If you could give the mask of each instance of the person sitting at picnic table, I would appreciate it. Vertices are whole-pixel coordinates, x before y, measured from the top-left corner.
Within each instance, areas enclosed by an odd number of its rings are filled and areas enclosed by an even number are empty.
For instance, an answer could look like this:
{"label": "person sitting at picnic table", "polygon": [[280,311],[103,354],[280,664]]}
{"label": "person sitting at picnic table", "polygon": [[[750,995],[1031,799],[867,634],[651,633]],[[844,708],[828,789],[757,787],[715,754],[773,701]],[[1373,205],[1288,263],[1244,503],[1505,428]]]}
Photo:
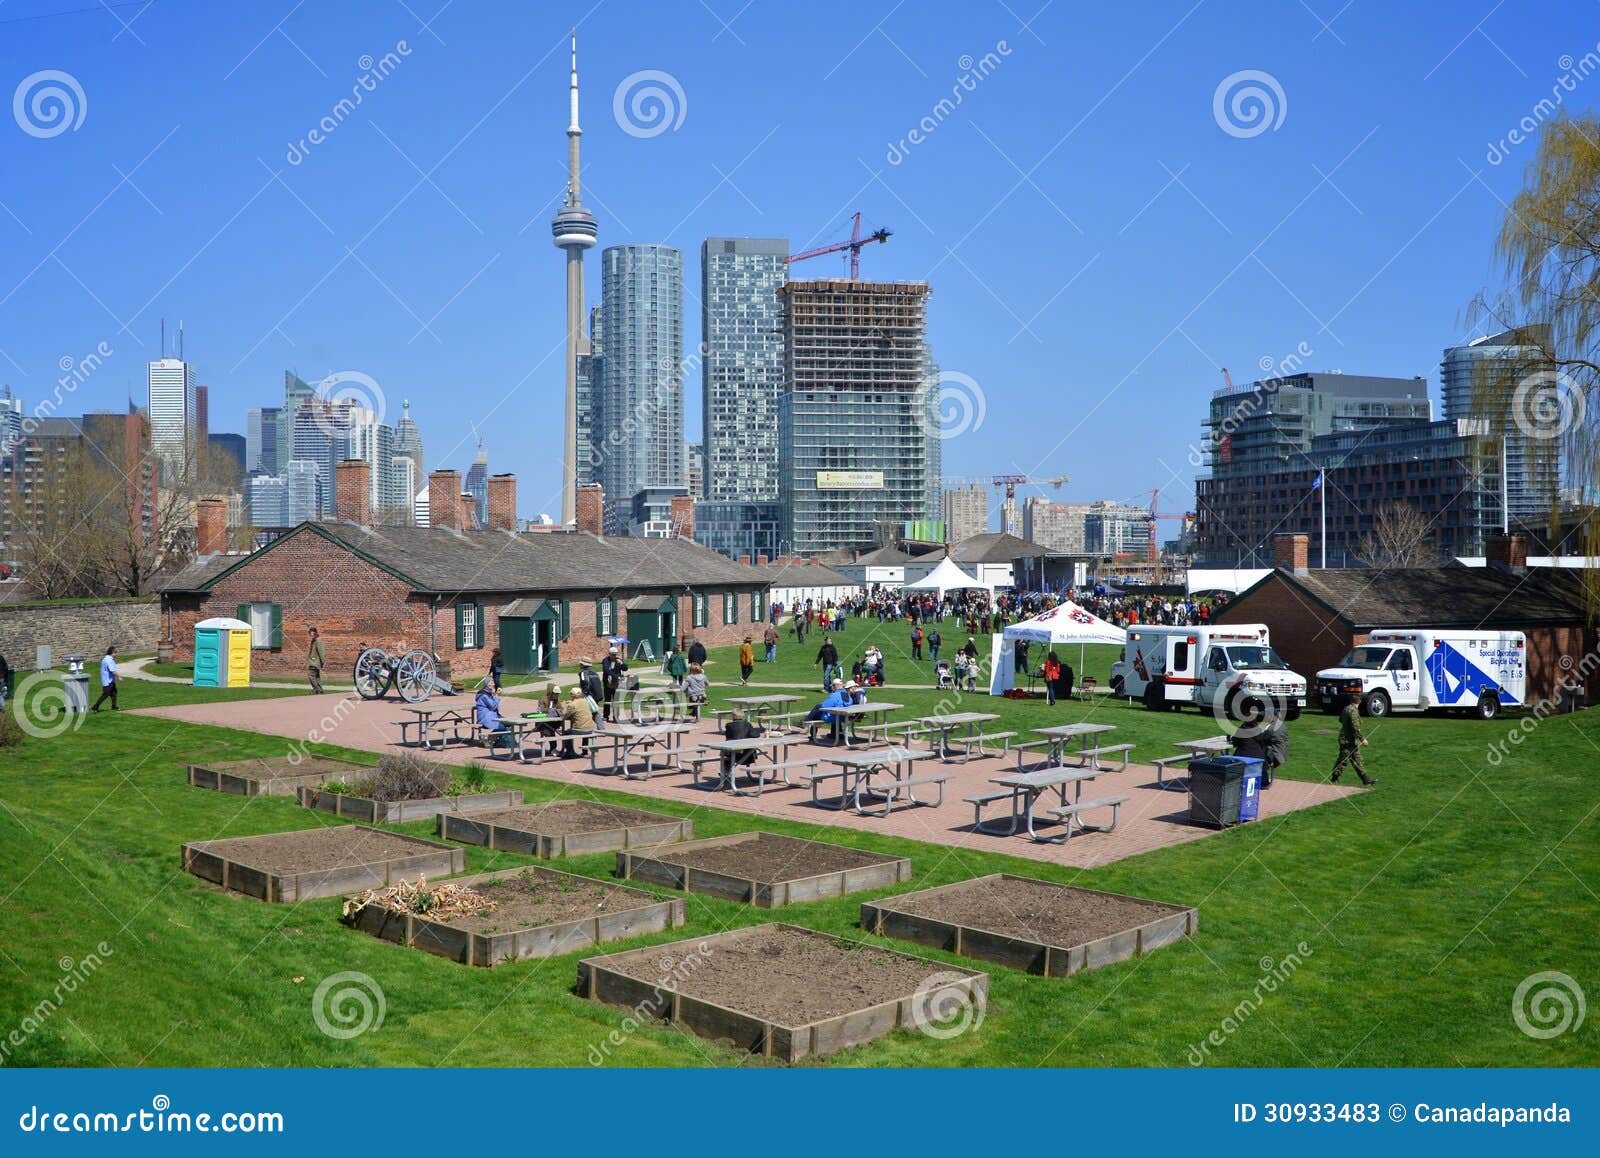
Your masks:
{"label": "person sitting at picnic table", "polygon": [[708,699],[709,683],[701,664],[691,662],[684,684],[685,703],[692,709],[695,718],[699,720],[703,708]]}
{"label": "person sitting at picnic table", "polygon": [[[758,738],[764,735],[764,728],[748,720],[744,710],[735,710],[723,727],[723,739],[730,741]],[[745,751],[735,752],[725,752],[721,754],[721,765],[724,776],[728,776],[736,765],[747,766],[755,763],[759,753],[758,748]]]}
{"label": "person sitting at picnic table", "polygon": [[564,758],[571,758],[577,755],[572,737],[593,734],[596,730],[595,716],[591,701],[580,686],[575,685],[571,690],[569,697],[561,709],[564,725],[564,731],[568,738],[561,753]]}
{"label": "person sitting at picnic table", "polygon": [[485,739],[487,746],[491,752],[501,747],[511,748],[512,744],[511,732],[505,726],[499,714],[500,702],[491,687],[486,684],[476,693],[474,709],[475,720],[478,725],[485,730]]}
{"label": "person sitting at picnic table", "polygon": [[847,682],[844,689],[850,705],[863,705],[867,703],[867,693],[865,685],[860,684],[853,680]]}
{"label": "person sitting at picnic table", "polygon": [[853,696],[847,695],[845,681],[835,679],[830,693],[823,701],[812,708],[805,717],[805,723],[820,721],[832,724],[833,739],[837,743],[839,736],[839,719],[830,710],[848,706],[853,702]]}
{"label": "person sitting at picnic table", "polygon": [[[547,684],[539,704],[539,710],[543,715],[560,717],[562,706],[561,695],[557,684],[552,682]],[[537,729],[542,735],[548,736],[557,734],[561,729],[561,723],[552,720],[540,723]]]}

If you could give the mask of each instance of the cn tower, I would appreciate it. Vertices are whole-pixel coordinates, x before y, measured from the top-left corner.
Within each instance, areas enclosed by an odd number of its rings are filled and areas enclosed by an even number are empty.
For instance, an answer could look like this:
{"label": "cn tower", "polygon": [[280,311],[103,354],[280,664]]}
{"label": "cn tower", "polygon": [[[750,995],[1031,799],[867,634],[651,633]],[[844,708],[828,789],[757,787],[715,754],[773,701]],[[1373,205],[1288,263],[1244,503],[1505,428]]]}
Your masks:
{"label": "cn tower", "polygon": [[581,203],[579,145],[581,139],[575,28],[572,34],[570,86],[570,119],[568,129],[569,180],[564,205],[552,221],[553,244],[566,253],[566,289],[565,423],[563,453],[562,522],[570,524],[576,519],[577,455],[577,358],[582,337],[584,305],[583,253],[597,243],[597,220]]}

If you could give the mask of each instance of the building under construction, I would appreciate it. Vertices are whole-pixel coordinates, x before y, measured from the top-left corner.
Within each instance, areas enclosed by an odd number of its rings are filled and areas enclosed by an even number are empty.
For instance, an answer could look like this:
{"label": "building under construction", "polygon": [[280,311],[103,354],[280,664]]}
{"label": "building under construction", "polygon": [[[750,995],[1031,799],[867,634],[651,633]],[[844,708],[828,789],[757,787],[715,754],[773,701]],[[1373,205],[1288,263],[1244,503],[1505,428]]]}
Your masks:
{"label": "building under construction", "polygon": [[779,450],[782,503],[780,533],[783,553],[810,554],[842,547],[876,546],[888,526],[898,528],[909,520],[939,518],[938,389],[926,338],[927,283],[832,280],[790,281],[779,287],[784,341],[784,383],[779,408]]}

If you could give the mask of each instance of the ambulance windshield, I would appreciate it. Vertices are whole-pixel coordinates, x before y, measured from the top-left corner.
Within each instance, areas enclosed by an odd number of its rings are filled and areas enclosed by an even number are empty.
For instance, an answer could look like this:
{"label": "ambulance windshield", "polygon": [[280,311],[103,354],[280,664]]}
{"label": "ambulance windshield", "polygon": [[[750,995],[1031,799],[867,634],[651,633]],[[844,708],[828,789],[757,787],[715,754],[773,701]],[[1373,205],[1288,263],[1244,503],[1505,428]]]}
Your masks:
{"label": "ambulance windshield", "polygon": [[1362,646],[1356,648],[1344,658],[1338,666],[1346,668],[1369,670],[1382,670],[1391,652],[1391,648],[1376,646]]}
{"label": "ambulance windshield", "polygon": [[1267,669],[1272,670],[1289,670],[1288,666],[1272,648],[1263,646],[1235,646],[1226,648],[1233,670]]}

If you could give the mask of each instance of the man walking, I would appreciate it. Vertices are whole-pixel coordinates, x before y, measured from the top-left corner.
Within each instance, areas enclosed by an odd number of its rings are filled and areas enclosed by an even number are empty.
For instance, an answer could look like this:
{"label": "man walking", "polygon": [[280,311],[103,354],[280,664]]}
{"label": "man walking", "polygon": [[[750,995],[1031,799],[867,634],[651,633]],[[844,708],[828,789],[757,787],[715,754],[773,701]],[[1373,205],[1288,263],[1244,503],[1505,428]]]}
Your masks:
{"label": "man walking", "polygon": [[321,674],[325,664],[325,649],[320,640],[318,629],[314,626],[309,629],[310,641],[308,655],[308,669],[311,694],[323,694]]}
{"label": "man walking", "polygon": [[1340,716],[1339,755],[1332,771],[1331,782],[1338,783],[1342,771],[1347,764],[1353,766],[1364,786],[1374,786],[1377,782],[1375,778],[1370,778],[1365,771],[1360,749],[1368,744],[1360,725],[1360,691],[1353,689],[1349,694],[1348,701]]}
{"label": "man walking", "polygon": [[763,639],[765,646],[765,654],[764,663],[775,663],[777,658],[777,649],[780,637],[775,625],[769,622],[764,630]]}
{"label": "man walking", "polygon": [[602,686],[602,698],[601,702],[603,719],[615,721],[615,701],[624,674],[628,669],[628,664],[620,658],[618,647],[612,645],[601,664]]}
{"label": "man walking", "polygon": [[928,645],[930,658],[932,662],[937,663],[939,659],[940,648],[942,640],[938,630],[935,628],[928,633],[926,641]]}
{"label": "man walking", "polygon": [[754,658],[752,636],[746,635],[739,648],[738,657],[742,685],[748,685],[749,681],[754,670]]}
{"label": "man walking", "polygon": [[924,636],[920,624],[914,624],[910,636],[913,660],[922,661],[922,649]]}
{"label": "man walking", "polygon": [[115,659],[115,646],[108,648],[100,666],[102,692],[91,710],[98,713],[101,704],[109,697],[113,711],[120,710],[118,704],[118,671]]}
{"label": "man walking", "polygon": [[821,666],[823,670],[822,684],[824,692],[831,690],[834,678],[839,667],[839,657],[838,652],[830,636],[825,635],[824,640],[819,650],[814,667]]}

